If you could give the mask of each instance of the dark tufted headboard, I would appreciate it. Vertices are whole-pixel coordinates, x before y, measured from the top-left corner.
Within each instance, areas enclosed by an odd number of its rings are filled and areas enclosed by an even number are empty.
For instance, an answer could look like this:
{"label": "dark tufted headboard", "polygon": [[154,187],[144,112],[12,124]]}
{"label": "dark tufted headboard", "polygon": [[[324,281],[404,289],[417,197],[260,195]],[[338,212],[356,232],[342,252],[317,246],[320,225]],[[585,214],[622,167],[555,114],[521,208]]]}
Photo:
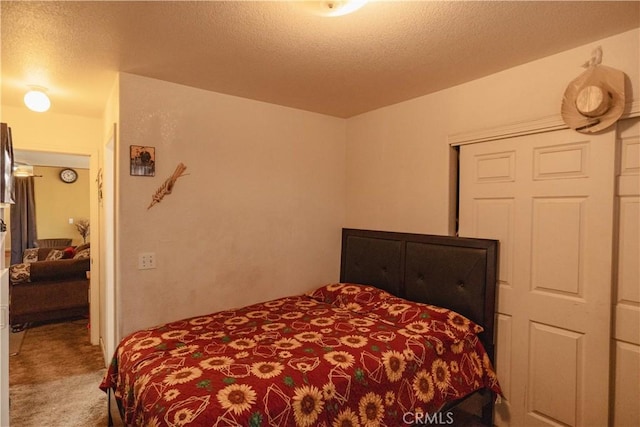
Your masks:
{"label": "dark tufted headboard", "polygon": [[350,229],[343,229],[341,269],[340,281],[372,285],[409,300],[431,304],[454,310],[485,328],[480,338],[492,361],[494,360],[494,324],[496,293],[498,244],[495,240]]}

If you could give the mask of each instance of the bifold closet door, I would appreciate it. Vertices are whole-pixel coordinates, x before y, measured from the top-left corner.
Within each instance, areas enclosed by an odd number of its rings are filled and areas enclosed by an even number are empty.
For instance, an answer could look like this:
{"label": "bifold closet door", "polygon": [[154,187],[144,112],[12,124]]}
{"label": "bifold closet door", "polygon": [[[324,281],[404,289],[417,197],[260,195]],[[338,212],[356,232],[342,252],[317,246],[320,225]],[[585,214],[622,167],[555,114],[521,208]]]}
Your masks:
{"label": "bifold closet door", "polygon": [[614,199],[615,131],[594,135],[579,134],[571,129],[466,145],[460,148],[460,236],[500,239],[500,248],[497,329],[496,368],[506,399],[496,406],[495,421],[497,425],[583,426],[608,424]]}
{"label": "bifold closet door", "polygon": [[635,118],[618,122],[619,165],[616,185],[617,199],[617,261],[615,265],[613,348],[613,361],[615,368],[612,423],[612,427],[640,426],[640,249],[640,118]]}

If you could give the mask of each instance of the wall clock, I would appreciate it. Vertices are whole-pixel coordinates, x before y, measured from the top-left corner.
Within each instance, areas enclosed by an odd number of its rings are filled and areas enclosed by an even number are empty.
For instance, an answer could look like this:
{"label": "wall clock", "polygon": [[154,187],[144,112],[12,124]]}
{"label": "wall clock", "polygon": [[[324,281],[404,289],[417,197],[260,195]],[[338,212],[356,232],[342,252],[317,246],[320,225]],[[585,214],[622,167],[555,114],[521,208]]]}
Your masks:
{"label": "wall clock", "polygon": [[78,176],[76,171],[73,169],[67,168],[60,171],[60,178],[63,182],[68,183],[72,183],[76,181]]}

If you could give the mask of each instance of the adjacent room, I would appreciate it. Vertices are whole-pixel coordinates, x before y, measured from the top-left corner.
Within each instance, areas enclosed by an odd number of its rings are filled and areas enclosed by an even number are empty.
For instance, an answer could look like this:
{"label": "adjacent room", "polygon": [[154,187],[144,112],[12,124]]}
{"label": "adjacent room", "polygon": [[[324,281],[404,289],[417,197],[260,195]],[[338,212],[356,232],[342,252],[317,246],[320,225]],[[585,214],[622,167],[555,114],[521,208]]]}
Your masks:
{"label": "adjacent room", "polygon": [[[10,268],[10,283],[24,285],[10,289],[24,294],[12,294],[12,309],[10,315],[10,322],[14,331],[25,330],[30,324],[80,316],[89,318],[89,283],[87,275],[90,270],[90,251],[83,251],[90,248],[89,197],[89,161],[87,157],[15,150],[14,201],[6,218],[7,229],[5,239],[5,262]],[[61,293],[58,288],[47,291],[48,285],[58,286],[57,282],[63,280],[64,284],[60,285],[70,292],[70,296],[52,301],[50,297]],[[36,264],[32,262],[50,262],[73,258],[74,262]],[[32,283],[34,287],[30,290],[25,283]]]}
{"label": "adjacent room", "polygon": [[[28,166],[36,188],[37,236],[25,232],[27,246],[14,245],[16,201],[1,181],[4,211],[1,352],[0,425],[107,425],[109,412],[116,425],[409,425],[435,421],[458,425],[640,425],[640,268],[640,2],[362,1],[347,11],[350,1],[52,2],[1,1],[0,10],[2,44],[0,120],[3,124],[2,149],[12,146],[14,167]],[[36,240],[65,238],[37,262],[71,264],[79,252],[86,258],[73,280],[83,294],[81,307],[57,307],[54,318],[19,318],[17,287],[37,286],[38,264],[25,262],[25,251],[43,250]],[[35,336],[43,348],[24,342],[20,352],[34,359],[17,366],[8,349],[11,329]],[[81,158],[83,163],[44,165],[18,155],[39,152]],[[51,411],[50,389],[74,391],[61,411]],[[40,302],[56,304],[68,297],[69,287],[62,284]],[[23,283],[9,280],[12,265],[29,264]],[[25,93],[35,91],[45,104],[27,108]]]}

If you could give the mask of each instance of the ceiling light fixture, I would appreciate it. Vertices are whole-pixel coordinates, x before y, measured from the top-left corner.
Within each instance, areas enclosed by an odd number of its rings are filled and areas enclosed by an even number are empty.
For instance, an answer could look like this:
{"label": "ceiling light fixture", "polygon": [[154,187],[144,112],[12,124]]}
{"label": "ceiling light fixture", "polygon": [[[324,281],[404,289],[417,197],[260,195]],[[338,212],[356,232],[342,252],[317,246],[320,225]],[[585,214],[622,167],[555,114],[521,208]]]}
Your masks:
{"label": "ceiling light fixture", "polygon": [[368,0],[324,0],[326,1],[314,2],[308,2],[311,3],[316,3],[320,15],[331,17],[343,16],[356,11],[366,4]]}
{"label": "ceiling light fixture", "polygon": [[46,89],[42,87],[36,86],[30,86],[30,90],[25,94],[24,98],[24,102],[27,107],[31,110],[37,112],[45,112],[50,109],[51,104],[50,100],[46,93]]}

